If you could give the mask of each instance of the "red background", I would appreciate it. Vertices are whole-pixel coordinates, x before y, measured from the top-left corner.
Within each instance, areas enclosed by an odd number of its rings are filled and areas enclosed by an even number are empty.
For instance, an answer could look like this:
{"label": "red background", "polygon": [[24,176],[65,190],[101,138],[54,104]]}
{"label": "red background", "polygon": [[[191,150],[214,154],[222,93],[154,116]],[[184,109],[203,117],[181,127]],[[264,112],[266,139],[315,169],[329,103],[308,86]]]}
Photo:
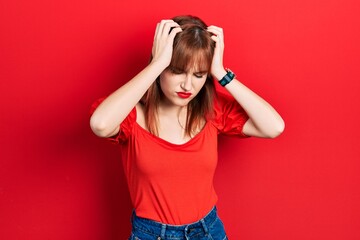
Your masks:
{"label": "red background", "polygon": [[240,80],[271,103],[281,114],[286,122],[286,131],[276,140],[221,138],[218,167],[215,182],[219,198],[218,207],[230,239],[257,240],[296,240],[313,239],[319,240],[360,239],[360,152],[358,144],[360,115],[359,108],[360,5],[358,0],[314,0],[292,1],[277,0],[229,1],[170,1],[160,0],[139,2],[135,1],[95,0],[86,1],[4,0],[0,4],[1,48],[0,115],[0,239],[60,239],[124,239],[129,235],[131,206],[117,148],[91,134],[88,121],[88,109],[94,100],[113,91],[147,65],[156,23],[162,19],[182,14],[198,15],[208,23],[223,27],[225,32],[225,65],[235,71]]}

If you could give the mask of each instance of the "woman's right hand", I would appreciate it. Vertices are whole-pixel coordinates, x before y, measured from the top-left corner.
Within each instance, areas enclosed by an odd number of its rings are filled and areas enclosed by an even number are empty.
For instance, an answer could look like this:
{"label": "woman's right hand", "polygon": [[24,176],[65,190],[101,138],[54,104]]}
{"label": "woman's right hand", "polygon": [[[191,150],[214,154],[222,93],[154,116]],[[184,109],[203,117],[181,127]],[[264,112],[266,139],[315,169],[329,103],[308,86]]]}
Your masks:
{"label": "woman's right hand", "polygon": [[177,33],[182,31],[182,30],[178,24],[172,20],[162,20],[161,22],[157,24],[152,50],[152,62],[156,62],[161,63],[161,64],[164,68],[164,69],[170,64],[172,56],[174,39]]}

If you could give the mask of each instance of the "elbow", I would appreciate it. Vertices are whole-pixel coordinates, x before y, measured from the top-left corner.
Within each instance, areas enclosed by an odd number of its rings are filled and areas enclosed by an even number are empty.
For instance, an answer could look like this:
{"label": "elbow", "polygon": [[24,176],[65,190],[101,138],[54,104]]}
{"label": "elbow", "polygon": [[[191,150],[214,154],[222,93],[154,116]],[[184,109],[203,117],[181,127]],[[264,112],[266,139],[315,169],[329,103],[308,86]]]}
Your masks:
{"label": "elbow", "polygon": [[100,137],[107,137],[109,133],[108,134],[106,123],[103,121],[102,121],[94,116],[94,114],[93,114],[90,119],[90,127],[94,134]]}
{"label": "elbow", "polygon": [[273,128],[273,131],[272,132],[268,134],[268,138],[275,138],[279,136],[284,132],[285,128],[285,123],[282,118]]}

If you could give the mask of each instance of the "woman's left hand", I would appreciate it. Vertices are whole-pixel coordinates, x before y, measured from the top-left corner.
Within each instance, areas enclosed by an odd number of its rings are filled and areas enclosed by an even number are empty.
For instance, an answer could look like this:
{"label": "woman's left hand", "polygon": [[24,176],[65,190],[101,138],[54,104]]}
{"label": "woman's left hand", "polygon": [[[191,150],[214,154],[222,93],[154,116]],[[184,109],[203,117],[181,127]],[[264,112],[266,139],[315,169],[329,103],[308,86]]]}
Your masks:
{"label": "woman's left hand", "polygon": [[224,38],[223,29],[219,27],[215,26],[211,25],[213,26],[209,26],[207,30],[214,35],[210,37],[215,41],[216,45],[215,46],[214,54],[211,66],[211,74],[216,78],[219,80],[225,76],[226,72],[223,66],[224,43]]}

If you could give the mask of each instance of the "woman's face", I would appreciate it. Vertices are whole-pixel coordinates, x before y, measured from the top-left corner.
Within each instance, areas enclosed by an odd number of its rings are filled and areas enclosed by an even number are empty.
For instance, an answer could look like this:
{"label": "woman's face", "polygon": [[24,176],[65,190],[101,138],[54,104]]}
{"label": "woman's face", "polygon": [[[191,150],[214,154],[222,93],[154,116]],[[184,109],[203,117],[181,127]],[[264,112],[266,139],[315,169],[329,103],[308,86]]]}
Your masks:
{"label": "woman's face", "polygon": [[185,106],[193,99],[194,99],[206,82],[208,71],[197,70],[195,67],[187,71],[182,70],[178,69],[168,69],[162,72],[160,76],[160,86],[163,93],[165,97],[165,102],[172,105],[179,106]]}

